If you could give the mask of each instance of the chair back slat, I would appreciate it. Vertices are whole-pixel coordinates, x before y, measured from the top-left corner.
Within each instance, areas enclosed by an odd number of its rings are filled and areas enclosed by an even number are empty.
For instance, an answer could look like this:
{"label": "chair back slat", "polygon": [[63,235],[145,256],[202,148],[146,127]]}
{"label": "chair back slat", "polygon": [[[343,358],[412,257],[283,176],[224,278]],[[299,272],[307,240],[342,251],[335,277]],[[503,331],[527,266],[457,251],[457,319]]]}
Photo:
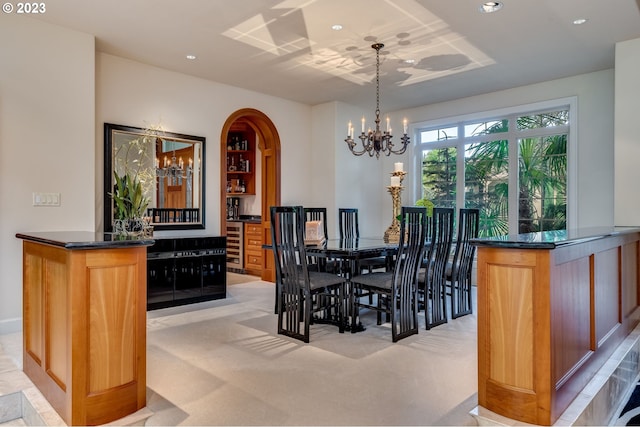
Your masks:
{"label": "chair back slat", "polygon": [[475,245],[471,244],[470,240],[478,237],[479,233],[479,209],[460,209],[458,220],[458,230],[455,250],[451,265],[451,272],[448,278],[451,284],[451,300],[452,318],[456,318],[468,314],[472,313],[472,291],[471,287],[473,262],[475,255]]}

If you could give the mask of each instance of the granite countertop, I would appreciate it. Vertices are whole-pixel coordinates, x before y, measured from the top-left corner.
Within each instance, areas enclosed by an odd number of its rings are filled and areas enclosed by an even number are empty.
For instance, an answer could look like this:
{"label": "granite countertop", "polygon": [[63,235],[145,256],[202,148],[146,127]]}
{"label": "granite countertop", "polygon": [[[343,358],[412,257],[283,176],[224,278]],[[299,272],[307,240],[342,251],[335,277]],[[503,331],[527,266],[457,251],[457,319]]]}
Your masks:
{"label": "granite countertop", "polygon": [[594,227],[590,228],[585,228],[569,230],[560,230],[521,234],[514,234],[485,238],[473,239],[472,243],[479,247],[521,248],[536,249],[553,249],[560,246],[580,243],[588,241],[616,235],[636,232],[640,232],[640,227]]}
{"label": "granite countertop", "polygon": [[146,237],[117,236],[113,233],[109,233],[82,231],[54,231],[50,232],[25,232],[16,234],[17,238],[29,241],[52,245],[69,249],[97,249],[120,248],[139,246],[148,246],[154,244],[154,239]]}
{"label": "granite countertop", "polygon": [[257,223],[261,223],[261,216],[257,215],[240,215],[239,218],[235,219],[227,219],[227,222],[238,222]]}

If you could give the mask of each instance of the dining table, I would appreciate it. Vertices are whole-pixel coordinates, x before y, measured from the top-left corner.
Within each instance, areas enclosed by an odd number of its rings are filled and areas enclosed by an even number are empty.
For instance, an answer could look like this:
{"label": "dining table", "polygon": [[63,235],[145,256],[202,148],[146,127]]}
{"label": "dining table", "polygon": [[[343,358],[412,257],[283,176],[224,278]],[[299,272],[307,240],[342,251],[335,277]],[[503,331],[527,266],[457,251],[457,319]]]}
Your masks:
{"label": "dining table", "polygon": [[360,273],[358,270],[358,261],[365,259],[376,258],[384,256],[388,258],[388,266],[392,265],[392,258],[397,251],[398,246],[397,243],[386,243],[383,238],[372,237],[368,238],[336,239],[325,240],[322,244],[305,246],[307,256],[329,259],[339,261],[348,267],[344,271],[348,280]]}
{"label": "dining table", "polygon": [[[336,273],[344,275],[347,280],[348,289],[347,294],[350,301],[357,297],[351,293],[350,279],[360,274],[359,261],[366,259],[382,257],[386,257],[387,271],[393,264],[393,257],[397,252],[398,248],[398,244],[385,242],[383,238],[370,238],[334,239],[325,240],[322,244],[314,245],[305,245],[305,250],[308,257],[316,257],[337,262],[340,267]],[[345,328],[354,332],[364,331],[366,329],[358,319],[353,319],[350,310],[351,303],[350,302],[347,317],[350,320]]]}
{"label": "dining table", "polygon": [[[345,267],[339,273],[344,275],[348,284],[350,279],[360,274],[358,266],[359,261],[365,259],[381,257],[387,257],[387,266],[391,266],[393,262],[393,257],[397,252],[398,248],[398,244],[385,242],[382,237],[360,237],[362,238],[342,239],[329,239],[319,244],[309,244],[305,245],[305,250],[307,257],[315,257],[336,262]],[[362,331],[366,329],[359,323],[355,325],[355,331]],[[271,244],[264,244],[263,249],[272,250]],[[348,290],[349,298],[354,298]],[[347,325],[347,329],[351,329],[352,325]],[[356,323],[352,320],[351,324]]]}

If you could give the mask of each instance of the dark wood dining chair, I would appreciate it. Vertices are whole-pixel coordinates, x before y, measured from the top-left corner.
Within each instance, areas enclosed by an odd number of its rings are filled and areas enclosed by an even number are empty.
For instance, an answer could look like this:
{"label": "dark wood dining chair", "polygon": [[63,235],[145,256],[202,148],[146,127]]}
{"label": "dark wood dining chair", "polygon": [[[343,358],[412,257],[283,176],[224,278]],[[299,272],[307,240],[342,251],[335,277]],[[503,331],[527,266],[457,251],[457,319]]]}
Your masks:
{"label": "dark wood dining chair", "polygon": [[[358,208],[339,208],[339,231],[341,240],[352,239],[357,239],[360,237],[358,213]],[[387,261],[385,257],[378,257],[374,258],[361,259],[355,269],[359,272],[366,271],[370,273],[376,269],[387,268]]]}
{"label": "dark wood dining chair", "polygon": [[457,224],[457,235],[452,262],[448,264],[446,272],[446,280],[448,281],[451,291],[451,315],[453,319],[472,313],[472,271],[475,252],[475,246],[471,244],[470,240],[478,237],[479,231],[479,209],[460,209]]}
{"label": "dark wood dining chair", "polygon": [[[427,230],[427,210],[423,207],[402,207],[400,223],[400,239],[393,272],[377,272],[355,276],[351,281],[352,288],[350,296],[351,303],[352,325],[357,325],[359,313],[359,307],[365,307],[377,311],[378,324],[381,324],[382,314],[387,314],[391,325],[393,343],[412,334],[418,334],[418,315],[417,296],[418,274],[424,255]],[[376,295],[375,304],[363,302],[357,295]],[[356,332],[354,327],[351,332]]]}
{"label": "dark wood dining chair", "polygon": [[341,240],[350,239],[356,239],[360,237],[359,235],[358,208],[339,208],[339,235]]}
{"label": "dark wood dining chair", "polygon": [[454,220],[454,208],[434,208],[429,229],[429,247],[419,277],[419,293],[421,298],[420,305],[424,306],[426,330],[434,327],[447,322],[446,279],[446,270],[450,255],[453,236]]}
{"label": "dark wood dining chair", "polygon": [[327,211],[327,208],[314,208],[304,207],[305,221],[322,221],[324,236],[325,239],[328,239]]}
{"label": "dark wood dining chair", "polygon": [[[309,221],[322,221],[323,238],[327,241],[328,237],[327,212],[327,208],[314,208],[304,207],[304,216],[305,224]],[[320,271],[325,271],[334,272],[336,266],[336,262],[332,260],[328,260],[320,257],[308,256],[307,260],[308,262],[308,266],[311,270]],[[305,234],[305,239],[308,237]],[[305,228],[305,232],[306,234],[306,226]]]}
{"label": "dark wood dining chair", "polygon": [[[344,332],[344,321],[345,279],[337,275],[308,270],[304,241],[304,214],[302,206],[272,206],[270,210],[272,246],[275,261],[276,277],[276,299],[278,323],[278,333],[298,339],[308,343],[310,324],[317,322],[336,323],[340,333]],[[316,313],[318,317],[311,317]]]}

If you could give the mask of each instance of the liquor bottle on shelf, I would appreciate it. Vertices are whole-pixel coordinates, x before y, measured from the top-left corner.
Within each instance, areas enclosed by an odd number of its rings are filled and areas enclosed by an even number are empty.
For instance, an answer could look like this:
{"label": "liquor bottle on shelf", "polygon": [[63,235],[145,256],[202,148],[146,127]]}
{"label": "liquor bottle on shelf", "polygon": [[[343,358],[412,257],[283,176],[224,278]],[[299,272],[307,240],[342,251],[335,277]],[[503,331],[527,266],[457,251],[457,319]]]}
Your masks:
{"label": "liquor bottle on shelf", "polygon": [[240,154],[239,163],[238,171],[245,171],[245,162],[242,154]]}

